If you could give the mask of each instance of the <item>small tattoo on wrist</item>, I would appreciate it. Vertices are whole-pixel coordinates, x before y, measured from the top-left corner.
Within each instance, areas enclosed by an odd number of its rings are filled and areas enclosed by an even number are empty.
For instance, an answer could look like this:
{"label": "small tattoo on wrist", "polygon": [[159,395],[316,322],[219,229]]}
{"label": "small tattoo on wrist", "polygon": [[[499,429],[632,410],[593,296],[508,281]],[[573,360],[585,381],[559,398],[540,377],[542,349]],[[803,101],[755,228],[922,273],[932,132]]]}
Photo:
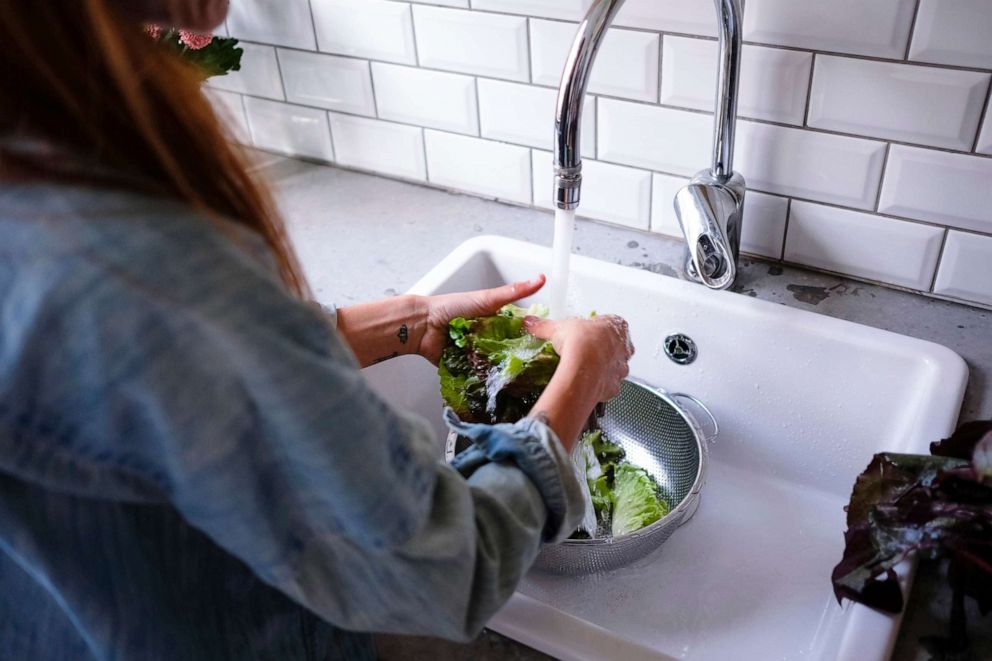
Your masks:
{"label": "small tattoo on wrist", "polygon": [[406,344],[409,338],[408,326],[406,324],[402,324],[398,332],[397,331],[397,336],[402,344]]}

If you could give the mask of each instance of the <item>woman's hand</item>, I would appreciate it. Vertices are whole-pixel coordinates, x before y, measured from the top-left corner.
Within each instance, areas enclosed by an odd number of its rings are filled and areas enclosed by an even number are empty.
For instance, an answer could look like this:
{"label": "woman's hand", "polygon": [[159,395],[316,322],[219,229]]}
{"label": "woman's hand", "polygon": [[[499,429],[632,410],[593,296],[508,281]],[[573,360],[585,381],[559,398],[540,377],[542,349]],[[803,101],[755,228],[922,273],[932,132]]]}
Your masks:
{"label": "woman's hand", "polygon": [[621,381],[629,375],[628,362],[635,351],[629,337],[628,323],[620,317],[612,315],[604,315],[585,319],[547,320],[529,316],[525,320],[525,329],[534,336],[550,341],[564,364],[569,365],[573,364],[582,371],[594,375],[597,386],[597,402],[605,402],[619,394]]}
{"label": "woman's hand", "polygon": [[337,328],[349,345],[363,367],[402,355],[416,353],[437,364],[448,341],[448,325],[450,320],[459,316],[469,318],[494,314],[504,305],[532,295],[544,285],[545,279],[542,275],[532,280],[491,289],[434,296],[418,296],[408,295],[340,308],[337,312]]}
{"label": "woman's hand", "polygon": [[534,294],[542,288],[545,283],[544,274],[533,279],[490,289],[435,296],[425,298],[426,310],[426,324],[417,349],[418,354],[437,364],[448,341],[448,326],[451,319],[458,317],[470,318],[493,315],[503,306]]}
{"label": "woman's hand", "polygon": [[525,326],[531,334],[550,341],[561,358],[559,365],[551,381],[533,408],[531,415],[544,417],[569,452],[596,405],[609,400],[619,394],[621,383],[629,373],[628,362],[634,352],[625,320],[612,314],[589,319],[545,320],[529,317],[525,320]]}

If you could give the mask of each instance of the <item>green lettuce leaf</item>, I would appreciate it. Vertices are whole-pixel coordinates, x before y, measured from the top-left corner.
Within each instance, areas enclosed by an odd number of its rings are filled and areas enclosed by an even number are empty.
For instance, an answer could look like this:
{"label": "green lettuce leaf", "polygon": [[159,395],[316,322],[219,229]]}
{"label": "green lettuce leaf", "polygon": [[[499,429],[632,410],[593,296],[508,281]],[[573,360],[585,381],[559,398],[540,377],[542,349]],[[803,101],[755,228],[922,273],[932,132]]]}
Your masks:
{"label": "green lettuce leaf", "polygon": [[442,355],[443,372],[439,366],[439,378],[442,382],[442,398],[465,419],[475,422],[514,422],[526,415],[550,380],[560,360],[551,343],[526,333],[523,321],[524,317],[538,310],[533,307],[525,310],[516,306],[505,306],[497,315],[469,320],[459,317],[448,322],[451,342]]}
{"label": "green lettuce leaf", "polygon": [[612,534],[615,537],[633,532],[659,520],[669,512],[668,503],[659,496],[659,489],[657,484],[647,471],[628,462],[618,464],[615,470],[613,495]]}

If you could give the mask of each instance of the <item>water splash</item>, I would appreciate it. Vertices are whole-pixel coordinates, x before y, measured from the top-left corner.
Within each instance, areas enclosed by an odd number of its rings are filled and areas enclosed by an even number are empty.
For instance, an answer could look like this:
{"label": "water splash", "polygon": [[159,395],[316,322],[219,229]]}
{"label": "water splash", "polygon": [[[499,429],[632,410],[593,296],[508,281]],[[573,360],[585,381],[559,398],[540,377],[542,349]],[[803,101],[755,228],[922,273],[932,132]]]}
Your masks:
{"label": "water splash", "polygon": [[575,210],[555,209],[555,222],[550,283],[550,318],[555,319],[560,319],[567,316],[567,301],[570,257],[572,251],[575,221]]}

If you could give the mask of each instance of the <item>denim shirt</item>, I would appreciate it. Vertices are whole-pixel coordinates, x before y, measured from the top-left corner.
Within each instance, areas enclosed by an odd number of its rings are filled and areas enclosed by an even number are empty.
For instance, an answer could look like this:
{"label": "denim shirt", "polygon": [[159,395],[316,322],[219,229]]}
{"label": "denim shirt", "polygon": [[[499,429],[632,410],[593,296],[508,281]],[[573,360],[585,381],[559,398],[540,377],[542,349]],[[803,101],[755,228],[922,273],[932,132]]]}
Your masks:
{"label": "denim shirt", "polygon": [[449,466],[440,460],[429,424],[393,408],[370,388],[327,313],[286,293],[256,236],[207,220],[179,204],[141,195],[53,185],[0,186],[0,659],[374,659],[370,632],[425,634],[461,640],[471,639],[509,596],[545,541],[559,540],[575,529],[584,507],[577,478],[560,443],[546,426],[534,419],[501,426],[452,425],[478,442]]}

